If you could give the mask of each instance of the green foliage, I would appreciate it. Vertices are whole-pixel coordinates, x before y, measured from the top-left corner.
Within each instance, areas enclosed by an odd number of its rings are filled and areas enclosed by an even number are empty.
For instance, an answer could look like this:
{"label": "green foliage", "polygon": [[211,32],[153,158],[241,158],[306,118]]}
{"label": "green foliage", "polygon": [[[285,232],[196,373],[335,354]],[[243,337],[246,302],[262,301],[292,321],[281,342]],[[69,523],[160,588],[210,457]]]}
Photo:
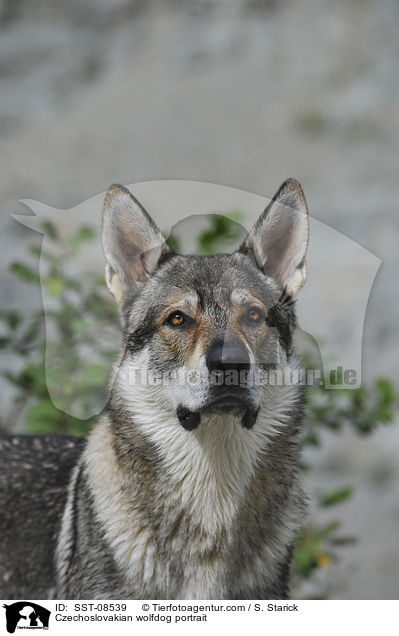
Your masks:
{"label": "green foliage", "polygon": [[241,234],[241,229],[239,223],[242,219],[242,214],[238,211],[231,211],[227,216],[217,215],[210,216],[210,227],[199,234],[198,239],[198,254],[203,255],[209,255],[224,251],[233,243],[239,241]]}
{"label": "green foliage", "polygon": [[352,486],[346,486],[341,488],[331,491],[323,495],[320,499],[320,504],[325,507],[329,507],[346,500],[352,496],[354,490]]}
{"label": "green foliage", "polygon": [[[48,332],[52,334],[46,341],[44,329],[44,313],[42,309],[25,318],[15,309],[0,312],[0,323],[1,329],[0,348],[5,349],[23,363],[22,371],[4,371],[3,376],[14,388],[14,402],[11,412],[0,418],[0,431],[6,432],[18,424],[18,419],[23,419],[26,432],[51,434],[56,433],[85,434],[95,418],[82,419],[74,417],[68,413],[96,413],[96,404],[102,404],[110,367],[117,351],[104,344],[96,331],[97,325],[110,324],[117,325],[119,321],[115,304],[105,287],[103,278],[86,271],[75,277],[67,273],[84,243],[95,239],[95,230],[88,226],[83,226],[66,240],[61,240],[54,224],[48,221],[41,225],[46,237],[46,250],[31,245],[28,252],[34,257],[41,256],[41,281],[44,290],[55,302],[46,313]],[[11,272],[26,283],[38,285],[40,281],[37,266],[27,262],[15,262],[10,265]],[[48,356],[58,361],[51,369],[53,396],[58,384],[61,389],[56,408],[49,393],[45,370],[45,357],[46,347]],[[92,345],[98,350],[98,362],[88,364],[82,349],[82,342],[85,346]],[[59,342],[63,348],[59,356]]]}
{"label": "green foliage", "polygon": [[346,426],[352,426],[361,436],[371,433],[381,424],[389,423],[393,421],[396,407],[398,403],[398,397],[392,384],[387,378],[377,378],[371,387],[362,386],[358,389],[325,389],[321,384],[316,390],[312,387],[307,387],[307,429],[304,444],[320,445],[320,435],[323,429],[339,432]]}
{"label": "green foliage", "polygon": [[[199,255],[210,255],[220,253],[224,251],[229,251],[232,246],[237,246],[241,238],[242,229],[240,224],[244,218],[240,211],[234,210],[224,216],[216,214],[208,216],[208,221],[209,227],[198,234],[197,241],[197,248],[196,253]],[[167,238],[168,243],[175,252],[179,253],[181,248],[179,237],[172,233]]]}
{"label": "green foliage", "polygon": [[[99,324],[118,324],[116,306],[107,291],[102,277],[84,271],[77,277],[66,272],[85,242],[94,240],[95,232],[91,227],[83,226],[65,241],[61,240],[54,224],[45,221],[42,228],[46,235],[46,251],[34,246],[29,251],[33,257],[41,257],[41,281],[47,293],[54,301],[54,307],[45,313],[53,335],[45,341],[43,310],[26,317],[13,309],[0,312],[0,348],[13,354],[22,364],[19,371],[3,371],[3,378],[13,386],[15,397],[11,412],[0,417],[0,432],[7,432],[23,418],[27,433],[69,433],[79,435],[85,434],[95,418],[79,419],[69,415],[71,403],[83,412],[96,412],[95,406],[104,396],[104,388],[111,364],[117,354],[91,326]],[[306,388],[307,402],[303,446],[317,448],[321,446],[324,432],[339,434],[347,428],[362,436],[370,434],[380,426],[392,422],[398,405],[398,394],[388,378],[377,378],[371,386],[353,390],[340,389],[326,390],[322,385]],[[321,524],[313,521],[305,527],[298,538],[294,555],[294,573],[297,584],[309,579],[338,559],[341,546],[353,542],[354,538],[341,536],[339,521],[334,520]],[[210,218],[210,226],[198,236],[198,254],[212,254],[222,250],[241,238],[239,222],[243,217],[237,212],[233,212],[226,218],[216,215]],[[314,493],[318,511],[334,509],[349,500],[354,490],[351,485],[344,484],[328,492]],[[55,383],[62,387],[61,409],[55,407],[49,394],[45,371],[45,347],[60,363],[52,371]],[[36,266],[28,262],[13,262],[10,270],[25,283],[37,285],[40,280]],[[88,362],[82,352],[82,341],[86,346],[90,341],[99,351],[99,362]],[[63,355],[57,357],[57,342],[71,344]],[[178,251],[178,241],[172,238],[174,248]],[[304,471],[311,471],[311,465],[303,465]],[[309,368],[316,367],[308,361]]]}
{"label": "green foliage", "polygon": [[[362,437],[371,434],[381,426],[392,422],[398,409],[399,397],[391,381],[386,378],[378,378],[369,386],[363,386],[358,389],[325,389],[323,384],[306,387],[306,415],[304,423],[305,427],[303,442],[304,447],[320,448],[326,431],[337,435],[349,429]],[[357,538],[341,536],[340,521],[335,519],[327,524],[311,522],[303,531],[298,538],[294,554],[294,571],[297,587],[301,580],[317,576],[320,571],[327,568],[339,559],[339,548],[355,542]],[[313,493],[313,500],[317,502],[317,510],[333,509],[349,500],[354,493],[354,489],[351,485],[345,484],[328,492],[320,493]],[[308,367],[313,369],[317,367],[309,357],[305,356]],[[312,466],[307,464],[303,465],[304,471],[311,471]]]}
{"label": "green foliage", "polygon": [[19,262],[13,262],[10,267],[11,271],[16,275],[23,280],[27,282],[39,282],[40,278],[38,274],[30,267],[23,263]]}
{"label": "green foliage", "polygon": [[299,536],[295,552],[295,564],[297,572],[302,578],[308,578],[315,568],[327,566],[332,562],[331,557],[324,551],[326,542],[337,529],[339,526],[335,521],[326,525],[319,527],[311,527],[305,528]]}

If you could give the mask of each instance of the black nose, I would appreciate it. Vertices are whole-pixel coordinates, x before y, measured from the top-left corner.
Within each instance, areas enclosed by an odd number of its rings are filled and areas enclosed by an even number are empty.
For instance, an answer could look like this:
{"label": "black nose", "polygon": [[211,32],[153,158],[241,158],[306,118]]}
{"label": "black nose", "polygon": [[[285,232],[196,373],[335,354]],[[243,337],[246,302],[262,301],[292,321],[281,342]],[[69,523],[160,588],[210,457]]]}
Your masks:
{"label": "black nose", "polygon": [[222,371],[223,372],[235,370],[240,371],[249,371],[250,367],[250,358],[246,347],[240,340],[236,339],[228,341],[221,339],[217,339],[211,343],[206,356],[206,363],[209,371],[212,372]]}

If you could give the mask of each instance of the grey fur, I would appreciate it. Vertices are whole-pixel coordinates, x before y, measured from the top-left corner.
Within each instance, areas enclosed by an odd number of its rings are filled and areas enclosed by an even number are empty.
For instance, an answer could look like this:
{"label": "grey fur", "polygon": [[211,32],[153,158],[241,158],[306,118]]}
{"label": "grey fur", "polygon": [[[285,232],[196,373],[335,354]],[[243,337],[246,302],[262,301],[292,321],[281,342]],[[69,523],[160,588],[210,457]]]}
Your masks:
{"label": "grey fur", "polygon": [[[246,397],[259,410],[253,429],[245,431],[241,425],[243,405],[222,412],[210,402],[211,389],[205,384],[198,395],[183,387],[182,398],[199,403],[200,424],[193,432],[181,429],[173,400],[153,387],[138,388],[127,385],[125,371],[130,363],[145,356],[147,367],[154,372],[171,374],[191,360],[193,345],[181,335],[159,325],[159,318],[175,293],[195,299],[204,327],[192,342],[233,337],[232,300],[235,290],[245,290],[269,308],[267,335],[246,338],[256,368],[301,368],[290,341],[295,324],[294,306],[284,294],[282,281],[262,272],[252,254],[250,240],[235,254],[210,257],[177,256],[163,246],[157,248],[157,265],[142,269],[134,281],[125,273],[129,252],[119,255],[113,230],[111,263],[107,262],[109,286],[120,304],[123,338],[120,369],[113,380],[109,405],[87,441],[64,437],[44,438],[15,437],[0,441],[0,505],[0,596],[19,598],[221,598],[286,598],[289,590],[289,575],[293,544],[304,515],[306,501],[299,474],[301,420],[303,416],[303,391],[299,385],[283,391],[280,387],[254,388]],[[144,235],[139,238],[141,250],[146,239],[151,250],[160,233],[146,214]],[[281,190],[287,201],[287,192],[298,194],[298,184],[287,182]],[[281,358],[268,366],[264,362],[267,352],[278,351]],[[116,191],[120,199],[130,194],[114,186],[106,204]],[[195,468],[197,449],[204,457]],[[170,456],[176,443],[176,462]],[[303,269],[303,253],[296,263]],[[103,243],[110,246],[108,234]]]}

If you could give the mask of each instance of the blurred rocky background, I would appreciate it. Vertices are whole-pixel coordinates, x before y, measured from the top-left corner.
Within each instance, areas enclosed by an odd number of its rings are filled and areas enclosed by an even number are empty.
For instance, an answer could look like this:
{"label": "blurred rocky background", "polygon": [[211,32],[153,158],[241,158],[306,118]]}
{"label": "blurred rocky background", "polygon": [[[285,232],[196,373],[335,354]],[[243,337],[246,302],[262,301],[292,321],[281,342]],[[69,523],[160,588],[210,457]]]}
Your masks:
{"label": "blurred rocky background", "polygon": [[[399,320],[398,277],[399,23],[399,2],[392,0],[175,0],[0,0],[0,220],[1,306],[28,312],[41,304],[40,290],[15,281],[7,266],[17,257],[21,259],[32,240],[40,247],[40,237],[15,222],[9,214],[26,212],[19,199],[33,198],[59,208],[68,208],[106,189],[109,184],[165,179],[189,179],[233,186],[270,197],[285,178],[292,175],[302,182],[312,215],[352,239],[383,260],[369,300],[364,332],[363,377],[367,382],[382,374],[398,383],[397,327]],[[345,545],[336,563],[326,563],[319,583],[330,598],[399,598],[399,428],[396,423],[378,430],[372,437],[360,438],[348,429],[339,436],[323,432],[323,451],[306,451],[315,468],[308,478],[311,489],[353,484],[355,494],[333,514],[326,508],[325,518],[340,516],[343,534],[357,537],[357,543]],[[3,405],[9,398],[7,385],[2,383]],[[5,354],[3,368],[13,363]],[[330,289],[339,301],[339,289]]]}

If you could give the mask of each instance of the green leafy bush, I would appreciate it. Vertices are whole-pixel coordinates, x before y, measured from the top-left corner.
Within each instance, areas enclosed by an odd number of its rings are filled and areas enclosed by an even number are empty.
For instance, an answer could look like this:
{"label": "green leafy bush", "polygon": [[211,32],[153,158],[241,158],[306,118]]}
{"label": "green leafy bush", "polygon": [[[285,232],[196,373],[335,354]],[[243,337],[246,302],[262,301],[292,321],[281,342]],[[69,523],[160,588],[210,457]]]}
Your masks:
{"label": "green leafy bush", "polygon": [[[24,418],[24,428],[27,433],[51,434],[56,433],[85,434],[92,424],[94,418],[84,419],[71,416],[70,412],[97,413],[96,405],[104,403],[104,394],[110,367],[116,357],[116,349],[109,346],[106,340],[99,338],[96,329],[90,330],[86,326],[107,324],[118,325],[119,321],[116,307],[105,286],[103,276],[84,271],[79,277],[66,274],[69,264],[74,261],[79,250],[83,248],[85,243],[94,239],[95,231],[91,227],[83,226],[66,241],[60,241],[56,227],[48,221],[41,225],[49,245],[47,250],[32,246],[29,251],[34,256],[42,256],[41,282],[45,291],[55,302],[46,310],[47,332],[53,335],[46,337],[44,331],[44,311],[40,310],[29,316],[23,316],[13,309],[0,312],[3,335],[0,340],[0,348],[6,349],[24,363],[20,371],[4,371],[3,376],[14,388],[14,404],[11,412],[0,418],[0,429],[3,433],[15,428],[19,418]],[[52,369],[52,385],[63,386],[57,409],[49,394],[45,368],[45,354],[50,357],[59,353],[58,342],[62,345],[62,355],[57,356],[57,366]],[[34,266],[27,262],[13,262],[9,269],[25,283],[40,284],[40,278]],[[91,344],[99,350],[98,361],[88,363],[82,349],[82,339],[86,347]]]}

